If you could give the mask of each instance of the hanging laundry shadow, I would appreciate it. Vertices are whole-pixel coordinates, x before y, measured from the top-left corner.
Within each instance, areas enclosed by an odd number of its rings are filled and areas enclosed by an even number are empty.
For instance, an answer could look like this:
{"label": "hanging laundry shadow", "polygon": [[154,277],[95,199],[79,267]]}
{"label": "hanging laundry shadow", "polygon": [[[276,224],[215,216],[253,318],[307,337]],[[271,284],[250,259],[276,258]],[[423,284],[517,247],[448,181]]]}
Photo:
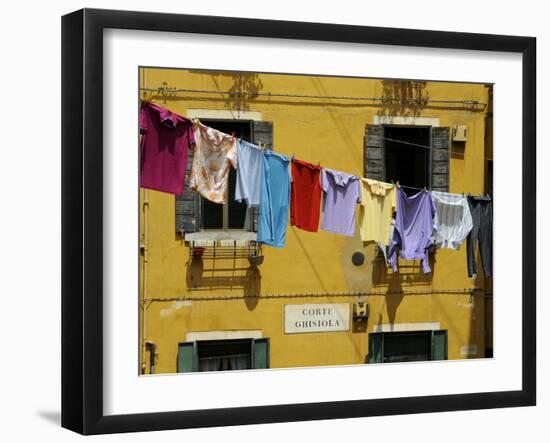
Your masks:
{"label": "hanging laundry shadow", "polygon": [[252,264],[247,271],[245,277],[243,292],[246,307],[249,311],[253,311],[258,304],[259,300],[259,296],[261,292],[261,273],[258,267]]}
{"label": "hanging laundry shadow", "polygon": [[429,263],[432,273],[423,274],[420,260],[410,260],[398,259],[398,272],[394,273],[386,263],[384,256],[381,254],[376,256],[372,263],[372,278],[373,286],[383,286],[392,284],[395,275],[397,275],[401,283],[411,286],[431,284],[435,272],[436,254],[430,252],[429,257]]}
{"label": "hanging laundry shadow", "polygon": [[395,323],[396,314],[399,306],[403,300],[404,296],[400,277],[397,273],[393,273],[391,276],[389,285],[385,297],[388,320],[391,325]]}
{"label": "hanging laundry shadow", "polygon": [[202,282],[203,273],[204,265],[202,257],[193,257],[187,262],[186,283],[188,288],[197,288],[201,286]]}
{"label": "hanging laundry shadow", "polygon": [[387,284],[389,280],[389,273],[392,271],[389,271],[384,256],[379,252],[377,247],[376,252],[372,262],[372,281],[373,285],[378,285]]}
{"label": "hanging laundry shadow", "polygon": [[225,258],[205,257],[194,256],[187,262],[186,279],[186,284],[188,289],[195,291],[204,291],[206,292],[217,289],[226,289],[230,290],[244,288],[248,284],[249,278],[249,267],[248,260],[243,258],[229,259]]}
{"label": "hanging laundry shadow", "polygon": [[427,85],[426,81],[403,80],[381,80],[382,90],[381,107],[377,114],[380,116],[403,116],[416,117],[420,115],[422,111],[429,103],[429,94],[426,89]]}
{"label": "hanging laundry shadow", "polygon": [[[255,100],[264,86],[259,74],[247,72],[232,72],[196,70],[190,70],[189,73],[197,73],[210,76],[217,90],[226,91],[222,99],[225,103],[226,109],[234,111],[246,111],[250,110],[250,102]],[[227,87],[227,80],[231,81],[230,87]]]}

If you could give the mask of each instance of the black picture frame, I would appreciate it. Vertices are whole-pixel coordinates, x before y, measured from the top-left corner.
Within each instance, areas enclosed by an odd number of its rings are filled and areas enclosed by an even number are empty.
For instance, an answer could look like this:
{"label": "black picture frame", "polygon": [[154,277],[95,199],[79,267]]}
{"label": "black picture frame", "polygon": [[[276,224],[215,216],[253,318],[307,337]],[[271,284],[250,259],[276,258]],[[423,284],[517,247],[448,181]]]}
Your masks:
{"label": "black picture frame", "polygon": [[[62,426],[83,434],[94,434],[329,419],[536,405],[536,83],[536,38],[526,37],[371,27],[237,18],[89,9],[83,9],[64,16],[62,20]],[[508,52],[521,54],[523,75],[522,96],[522,141],[521,154],[523,167],[522,236],[522,388],[516,391],[493,392],[299,404],[274,405],[105,416],[103,410],[103,345],[102,341],[103,309],[102,286],[103,246],[103,184],[102,115],[103,77],[103,31],[109,28],[308,40]]]}

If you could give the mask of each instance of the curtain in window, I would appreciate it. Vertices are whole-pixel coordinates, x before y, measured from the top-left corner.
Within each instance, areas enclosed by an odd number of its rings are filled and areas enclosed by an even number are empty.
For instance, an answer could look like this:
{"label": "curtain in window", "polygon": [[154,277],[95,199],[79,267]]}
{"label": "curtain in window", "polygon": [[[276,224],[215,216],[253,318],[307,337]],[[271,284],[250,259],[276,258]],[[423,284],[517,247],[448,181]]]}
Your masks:
{"label": "curtain in window", "polygon": [[199,359],[199,372],[215,371],[236,370],[250,369],[250,354],[242,354],[240,355],[229,356],[219,357],[211,357],[203,358]]}

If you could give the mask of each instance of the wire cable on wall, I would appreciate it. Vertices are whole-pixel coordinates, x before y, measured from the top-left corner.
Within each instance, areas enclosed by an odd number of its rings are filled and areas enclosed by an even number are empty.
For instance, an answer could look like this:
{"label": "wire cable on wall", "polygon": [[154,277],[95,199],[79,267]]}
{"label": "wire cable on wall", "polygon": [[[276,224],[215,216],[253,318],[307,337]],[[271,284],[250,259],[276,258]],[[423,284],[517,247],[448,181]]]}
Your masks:
{"label": "wire cable on wall", "polygon": [[366,101],[407,105],[420,105],[429,103],[450,104],[458,104],[475,108],[480,107],[473,110],[482,111],[486,109],[487,104],[476,100],[447,100],[425,99],[405,99],[393,97],[372,97],[340,96],[316,95],[263,92],[229,91],[170,88],[161,87],[157,88],[149,88],[141,87],[140,90],[147,92],[157,92],[162,95],[178,93],[199,93],[208,94],[227,95],[231,97],[243,97],[254,98],[258,96],[272,98],[270,97],[287,98],[312,99],[342,100],[359,101]]}
{"label": "wire cable on wall", "polygon": [[142,301],[146,302],[165,302],[188,301],[222,301],[252,299],[276,299],[289,298],[342,297],[375,296],[398,295],[408,296],[417,295],[451,295],[468,294],[473,295],[483,292],[483,288],[459,288],[457,289],[442,289],[436,290],[432,289],[400,291],[363,291],[312,293],[290,293],[270,294],[248,295],[231,295],[209,296],[192,296],[164,297],[147,298]]}

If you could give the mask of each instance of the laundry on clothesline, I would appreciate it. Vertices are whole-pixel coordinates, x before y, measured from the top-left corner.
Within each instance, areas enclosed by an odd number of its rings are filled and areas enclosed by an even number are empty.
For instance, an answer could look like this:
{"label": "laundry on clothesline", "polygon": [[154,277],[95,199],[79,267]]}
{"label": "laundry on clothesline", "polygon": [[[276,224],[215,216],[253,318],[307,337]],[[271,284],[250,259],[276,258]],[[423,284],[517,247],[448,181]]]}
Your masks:
{"label": "laundry on clothesline", "polygon": [[396,206],[396,198],[395,185],[365,178],[361,178],[361,201],[359,222],[360,226],[360,235],[363,242],[373,241],[383,246],[389,245],[390,241],[390,230],[392,227],[392,218],[393,210]]}
{"label": "laundry on clothesline", "polygon": [[467,197],[463,195],[437,191],[432,191],[431,194],[436,208],[435,223],[436,227],[435,244],[440,248],[446,248],[458,250],[470,232],[473,226],[472,218],[468,203]]}
{"label": "laundry on clothesline", "polygon": [[189,150],[193,147],[195,140],[193,124],[190,120],[152,103],[142,102],[140,109],[140,132],[141,136],[140,147],[140,187],[178,195],[183,192],[185,175]]}
{"label": "laundry on clothesline", "polygon": [[423,272],[430,273],[429,256],[428,248],[433,244],[433,233],[436,228],[434,222],[436,211],[430,192],[426,191],[421,191],[409,198],[401,188],[397,189],[397,203],[395,224],[392,241],[390,245],[388,256],[388,261],[394,271],[397,272],[397,255],[406,260],[413,260],[420,259]]}
{"label": "laundry on clothesline", "polygon": [[493,216],[492,199],[487,196],[482,196],[476,197],[472,196],[468,196],[468,200],[473,222],[473,226],[467,238],[467,264],[469,277],[473,277],[477,272],[475,253],[476,244],[479,244],[479,250],[483,269],[485,277],[492,277],[492,271],[493,235]]}
{"label": "laundry on clothesline", "polygon": [[306,231],[317,232],[319,226],[321,198],[322,194],[320,180],[322,167],[310,163],[295,159],[292,161],[291,192],[291,225]]}
{"label": "laundry on clothesline", "polygon": [[[259,210],[257,241],[269,246],[285,247],[288,225],[310,232],[322,231],[348,236],[356,235],[356,210],[359,203],[358,232],[362,242],[373,242],[383,251],[387,265],[397,272],[397,257],[410,260],[420,260],[423,272],[430,273],[429,254],[433,247],[457,250],[467,241],[467,267],[470,278],[476,274],[475,250],[478,243],[485,277],[492,274],[492,200],[490,196],[477,197],[412,187],[370,179],[328,168],[275,152],[207,126],[197,120],[193,121],[151,103],[142,102],[140,110],[140,185],[145,188],[178,195],[184,191],[186,169],[189,150],[193,148],[193,162],[188,185],[207,200],[221,204],[226,203],[230,167],[236,169],[235,199]],[[408,196],[402,188],[417,190],[416,194]]]}
{"label": "laundry on clothesline", "polygon": [[360,200],[359,177],[344,172],[323,168],[321,176],[321,186],[324,193],[322,207],[322,212],[321,229],[328,232],[349,236],[353,236],[355,232],[355,209]]}
{"label": "laundry on clothesline", "polygon": [[261,183],[260,206],[259,223],[257,235],[257,241],[275,247],[284,247],[286,240],[286,233],[288,220],[290,193],[290,182],[289,167],[290,159],[286,156],[270,151],[263,152],[263,173]]}
{"label": "laundry on clothesline", "polygon": [[237,168],[237,139],[222,132],[199,123],[195,130],[195,146],[192,169],[190,179],[190,186],[205,198],[216,203],[225,203],[228,183],[229,167]]}
{"label": "laundry on clothesline", "polygon": [[258,207],[260,203],[261,180],[263,175],[263,151],[257,146],[244,140],[238,139],[237,146],[237,151],[238,163],[235,193],[235,200],[240,202],[244,200],[248,207]]}

